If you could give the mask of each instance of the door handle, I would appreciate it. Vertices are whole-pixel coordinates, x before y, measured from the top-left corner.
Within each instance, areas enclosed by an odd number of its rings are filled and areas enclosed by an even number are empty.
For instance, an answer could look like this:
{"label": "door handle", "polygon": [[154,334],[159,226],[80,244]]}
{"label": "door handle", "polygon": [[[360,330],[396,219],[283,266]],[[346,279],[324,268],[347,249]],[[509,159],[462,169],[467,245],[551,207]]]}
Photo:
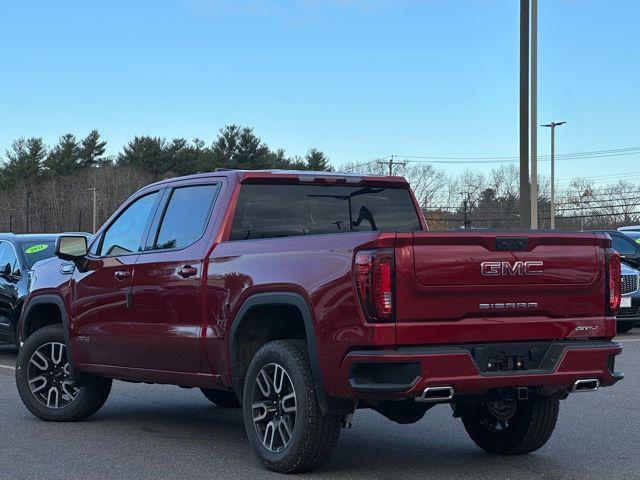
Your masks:
{"label": "door handle", "polygon": [[114,274],[115,278],[120,281],[125,280],[131,277],[131,272],[129,271],[116,271]]}
{"label": "door handle", "polygon": [[197,270],[196,268],[189,265],[186,265],[180,268],[179,267],[178,273],[181,277],[186,278],[188,278],[197,275]]}

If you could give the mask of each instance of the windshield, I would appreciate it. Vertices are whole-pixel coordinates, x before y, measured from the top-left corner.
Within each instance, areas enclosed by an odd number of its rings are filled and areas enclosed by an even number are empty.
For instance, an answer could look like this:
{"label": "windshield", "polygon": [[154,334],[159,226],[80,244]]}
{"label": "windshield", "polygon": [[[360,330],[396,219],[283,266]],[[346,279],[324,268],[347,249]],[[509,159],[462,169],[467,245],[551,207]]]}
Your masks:
{"label": "windshield", "polygon": [[53,257],[55,253],[54,242],[29,242],[27,243],[21,243],[20,246],[25,255],[26,260],[28,264],[30,270],[36,262]]}

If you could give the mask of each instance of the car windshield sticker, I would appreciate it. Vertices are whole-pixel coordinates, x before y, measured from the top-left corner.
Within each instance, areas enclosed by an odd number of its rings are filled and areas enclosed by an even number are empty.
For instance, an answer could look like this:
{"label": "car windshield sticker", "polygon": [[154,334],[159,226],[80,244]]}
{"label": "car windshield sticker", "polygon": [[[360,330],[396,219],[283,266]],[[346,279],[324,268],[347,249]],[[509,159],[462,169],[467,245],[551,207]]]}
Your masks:
{"label": "car windshield sticker", "polygon": [[636,243],[640,244],[640,238],[638,238],[637,240],[636,238]]}
{"label": "car windshield sticker", "polygon": [[32,254],[40,252],[50,247],[46,244],[38,244],[30,247],[25,250],[26,255],[27,254]]}

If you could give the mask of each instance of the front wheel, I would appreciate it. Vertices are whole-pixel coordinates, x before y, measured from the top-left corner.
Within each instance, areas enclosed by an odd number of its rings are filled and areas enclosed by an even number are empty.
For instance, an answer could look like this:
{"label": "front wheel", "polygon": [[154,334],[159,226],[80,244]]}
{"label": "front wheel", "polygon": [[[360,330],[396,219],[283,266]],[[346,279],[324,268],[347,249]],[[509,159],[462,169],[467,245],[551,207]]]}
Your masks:
{"label": "front wheel", "polygon": [[16,362],[16,383],[19,394],[23,403],[32,414],[45,421],[77,421],[93,415],[102,407],[109,395],[112,381],[110,379],[96,378],[84,386],[76,386],[70,381],[69,368],[69,359],[61,325],[50,325],[34,332],[26,341],[20,350]]}
{"label": "front wheel", "polygon": [[243,409],[246,433],[258,457],[268,469],[282,473],[299,473],[316,469],[328,460],[336,445],[341,427],[341,418],[337,416],[326,416],[321,413],[312,376],[306,344],[302,341],[290,340],[281,340],[268,343],[257,352],[249,367],[244,386]]}
{"label": "front wheel", "polygon": [[465,429],[473,441],[481,448],[490,453],[506,455],[516,455],[525,454],[538,450],[547,442],[554,430],[557,420],[559,409],[559,399],[554,397],[544,397],[531,399],[523,402],[513,402],[501,401],[477,403],[463,408],[462,419]]}

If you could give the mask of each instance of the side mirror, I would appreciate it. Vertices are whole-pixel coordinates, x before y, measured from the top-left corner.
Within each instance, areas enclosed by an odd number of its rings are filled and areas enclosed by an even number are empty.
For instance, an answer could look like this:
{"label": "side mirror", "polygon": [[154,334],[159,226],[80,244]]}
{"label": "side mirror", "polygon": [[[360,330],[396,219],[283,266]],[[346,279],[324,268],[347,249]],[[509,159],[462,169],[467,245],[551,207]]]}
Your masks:
{"label": "side mirror", "polygon": [[67,235],[63,235],[57,238],[55,249],[55,253],[57,257],[63,260],[71,261],[75,263],[79,270],[83,271],[86,263],[86,257],[88,250],[87,240],[85,236]]}

